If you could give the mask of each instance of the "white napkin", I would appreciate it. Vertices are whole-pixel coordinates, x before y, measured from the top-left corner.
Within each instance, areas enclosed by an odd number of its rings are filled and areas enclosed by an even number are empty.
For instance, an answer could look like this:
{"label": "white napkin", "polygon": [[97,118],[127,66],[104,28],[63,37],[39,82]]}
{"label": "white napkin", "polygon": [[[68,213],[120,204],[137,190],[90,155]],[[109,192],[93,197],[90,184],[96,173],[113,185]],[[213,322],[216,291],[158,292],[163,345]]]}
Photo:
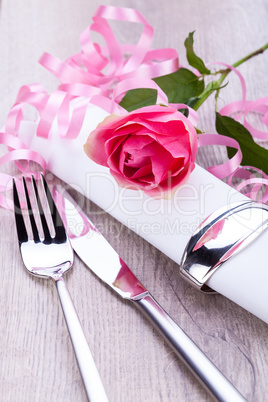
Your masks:
{"label": "white napkin", "polygon": [[[197,165],[186,184],[176,192],[172,200],[155,200],[138,191],[128,190],[119,187],[110,174],[108,169],[92,162],[84,153],[83,146],[90,132],[107,116],[106,112],[96,106],[90,105],[81,132],[75,140],[67,140],[59,138],[56,123],[53,128],[50,140],[36,137],[36,124],[31,122],[24,122],[21,126],[19,136],[31,149],[41,153],[46,160],[50,171],[87,197],[104,210],[141,236],[176,262],[180,263],[184,249],[194,230],[206,217],[219,208],[238,201],[243,201],[248,199]],[[268,238],[268,231],[266,231],[245,249],[224,263],[211,277],[207,283],[210,287],[246,309],[268,323],[268,265],[266,267]]]}

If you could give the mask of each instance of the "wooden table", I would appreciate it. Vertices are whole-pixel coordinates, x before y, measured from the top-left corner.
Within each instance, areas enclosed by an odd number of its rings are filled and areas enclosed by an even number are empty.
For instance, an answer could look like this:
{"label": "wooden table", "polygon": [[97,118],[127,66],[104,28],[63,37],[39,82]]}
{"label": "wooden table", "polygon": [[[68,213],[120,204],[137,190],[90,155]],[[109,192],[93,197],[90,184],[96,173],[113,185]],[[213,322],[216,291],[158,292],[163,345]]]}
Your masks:
{"label": "wooden table", "polygon": [[[86,401],[86,398],[53,282],[31,277],[23,267],[18,248],[12,212],[1,209],[0,244],[1,273],[0,320],[0,400],[4,402]],[[262,402],[268,399],[268,349],[267,324],[220,295],[208,296],[199,293],[179,278],[177,265],[128,229],[103,212],[97,216],[99,227],[103,226],[103,233],[141,280],[176,321],[249,401]],[[74,269],[65,277],[110,400],[118,402],[159,401],[209,401],[210,397],[136,309],[119,298],[76,258]],[[71,0],[47,2],[39,0],[1,0],[0,17],[0,126],[4,121],[21,85],[40,81],[49,92],[58,86],[57,80],[36,62],[45,50],[63,59],[80,50],[79,35],[91,22],[91,18],[100,2],[96,0]],[[266,43],[268,36],[268,6],[266,0],[226,0],[184,1],[171,0],[167,2],[120,0],[113,2],[109,0],[105,4],[137,8],[155,28],[153,47],[173,47],[178,50],[182,64],[187,65],[183,43],[188,33],[195,30],[195,50],[205,60],[232,63]],[[240,69],[246,79],[249,99],[256,99],[268,95],[268,81],[267,74],[268,52],[243,65]],[[214,132],[213,98],[199,110],[199,126],[209,133]],[[197,162],[204,166],[222,160],[224,152],[216,147],[199,153]],[[241,93],[237,77],[230,77],[230,85],[222,93],[223,104],[239,99]],[[119,37],[129,40],[136,31],[124,31],[123,26],[116,28]],[[50,184],[59,180],[50,176]],[[92,213],[100,210],[93,204]],[[10,173],[14,167],[6,167]]]}

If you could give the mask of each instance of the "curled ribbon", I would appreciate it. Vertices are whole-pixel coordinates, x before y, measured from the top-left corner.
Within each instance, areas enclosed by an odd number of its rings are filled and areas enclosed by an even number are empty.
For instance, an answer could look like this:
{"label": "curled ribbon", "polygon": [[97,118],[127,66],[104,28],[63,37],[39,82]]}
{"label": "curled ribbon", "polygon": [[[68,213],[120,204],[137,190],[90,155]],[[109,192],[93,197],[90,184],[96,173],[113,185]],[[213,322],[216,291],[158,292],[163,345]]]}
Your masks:
{"label": "curled ribbon", "polygon": [[[47,53],[43,54],[39,61],[42,65],[55,75],[63,84],[67,84],[72,87],[72,83],[78,83],[76,94],[82,96],[84,91],[83,89],[85,85],[102,89],[106,95],[113,86],[120,81],[131,78],[154,78],[178,70],[179,64],[177,52],[173,49],[160,49],[154,50],[150,49],[153,36],[153,28],[141,14],[136,10],[128,8],[121,8],[109,6],[100,6],[93,17],[93,24],[82,33],[80,38],[81,48],[80,52],[63,61]],[[143,24],[143,30],[137,44],[120,44],[116,38],[107,20],[114,20]],[[93,42],[90,35],[91,32],[96,32],[101,35],[105,42],[105,46],[101,46],[97,43]],[[102,71],[106,68],[106,72]]]}
{"label": "curled ribbon", "polygon": [[[201,134],[199,137],[199,146],[202,147],[206,145],[222,145],[236,149],[237,151],[233,158],[222,164],[209,167],[207,170],[220,179],[227,178],[230,186],[243,193],[254,201],[259,201],[263,203],[268,202],[268,176],[262,171],[252,166],[240,166],[242,159],[242,153],[238,142],[228,137],[216,134]],[[230,103],[219,110],[219,113],[224,116],[233,115],[236,120],[242,119],[242,123],[249,131],[254,139],[264,140],[268,140],[268,131],[262,131],[258,130],[248,123],[247,117],[250,113],[255,112],[263,114],[262,122],[268,127],[268,97],[262,98],[255,101],[251,101],[247,100],[246,91],[246,85],[245,80],[241,73],[234,67],[225,63],[217,62],[215,64],[219,64],[224,66],[233,71],[238,77],[240,81],[242,92],[242,99],[238,101]],[[265,188],[260,197],[260,191],[265,185]],[[237,184],[240,179],[242,180]]]}
{"label": "curled ribbon", "polygon": [[[131,88],[146,87],[157,89],[160,102],[167,103],[166,96],[151,79],[158,76],[168,74],[177,70],[179,66],[178,56],[175,49],[150,49],[153,35],[153,28],[139,12],[132,9],[107,6],[100,6],[93,17],[93,23],[80,35],[81,51],[64,61],[46,53],[41,56],[40,63],[55,75],[61,82],[58,88],[49,95],[40,84],[25,85],[20,89],[15,103],[12,107],[7,117],[5,126],[0,135],[0,143],[6,145],[9,152],[0,159],[1,165],[13,160],[24,175],[32,174],[30,162],[36,162],[42,170],[46,170],[46,163],[43,157],[30,149],[17,137],[22,123],[26,118],[27,108],[31,107],[35,110],[36,135],[49,139],[54,122],[57,121],[59,135],[69,140],[77,137],[83,124],[87,108],[89,103],[95,104],[110,113],[127,113],[124,109],[119,106],[119,91],[121,95]],[[143,30],[137,44],[119,44],[107,20],[117,20],[143,24]],[[0,173],[0,205],[5,208],[12,208],[12,202],[2,194],[11,189],[11,175]],[[96,32],[104,38],[105,45],[101,46],[91,40],[90,32]],[[123,86],[115,88],[120,82],[124,82]]]}
{"label": "curled ribbon", "polygon": [[[122,97],[128,90],[139,88],[151,88],[157,90],[157,102],[176,108],[189,108],[189,118],[193,124],[197,126],[197,113],[186,105],[178,104],[169,104],[166,94],[162,91],[152,79],[158,76],[169,74],[179,69],[178,53],[173,49],[150,49],[153,35],[153,28],[139,12],[132,9],[107,6],[100,6],[93,17],[93,23],[82,33],[80,38],[81,48],[80,52],[63,61],[47,53],[42,54],[40,63],[57,77],[61,83],[56,90],[49,95],[39,83],[21,87],[15,103],[8,114],[4,130],[0,135],[0,142],[8,147],[9,152],[0,159],[0,165],[13,160],[25,175],[32,173],[30,162],[35,162],[45,171],[46,163],[42,156],[31,150],[17,137],[22,123],[26,118],[27,108],[32,107],[35,112],[36,135],[49,139],[53,124],[57,122],[59,136],[63,137],[67,140],[75,139],[79,134],[84,121],[89,102],[111,113],[121,114],[126,112],[119,104]],[[238,150],[232,159],[218,166],[211,166],[207,169],[220,179],[228,177],[228,184],[234,187],[234,178],[242,178],[243,182],[236,187],[238,191],[251,188],[246,194],[251,198],[256,200],[257,194],[264,184],[268,185],[268,178],[265,173],[251,167],[239,167],[243,157],[238,142],[230,138],[216,134],[201,134],[199,138],[199,146],[216,145],[229,146]],[[267,133],[253,128],[248,121],[248,115],[253,111],[263,114],[262,122],[268,126],[268,98],[263,98],[253,102],[246,99],[246,86],[244,78],[237,69],[224,63],[218,63],[234,71],[238,76],[242,89],[242,97],[240,101],[231,103],[220,110],[221,115],[227,115],[238,113],[235,119],[243,118],[243,122],[254,137],[262,140],[267,138]],[[142,24],[143,29],[137,44],[120,44],[116,38],[107,20],[116,20]],[[0,173],[0,206],[11,209],[11,204],[2,193],[11,188],[11,178],[8,174]],[[101,35],[105,43],[104,47],[92,41],[91,36],[92,31]],[[262,202],[268,201],[268,186],[262,197]],[[257,173],[260,177],[253,176],[252,169]]]}

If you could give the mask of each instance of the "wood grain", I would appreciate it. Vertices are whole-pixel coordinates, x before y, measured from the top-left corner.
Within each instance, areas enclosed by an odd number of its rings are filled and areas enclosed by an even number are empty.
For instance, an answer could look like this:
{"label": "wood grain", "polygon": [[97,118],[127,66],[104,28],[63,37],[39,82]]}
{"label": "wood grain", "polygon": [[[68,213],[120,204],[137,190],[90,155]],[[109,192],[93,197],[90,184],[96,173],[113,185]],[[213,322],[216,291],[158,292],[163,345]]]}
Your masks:
{"label": "wood grain", "polygon": [[[0,322],[0,400],[4,402],[86,401],[85,395],[54,286],[52,282],[31,277],[23,267],[18,248],[12,212],[0,209],[0,265],[1,269]],[[175,320],[232,382],[249,401],[260,402],[268,399],[268,349],[267,324],[220,295],[206,296],[195,291],[179,277],[177,265],[128,229],[104,213],[96,215],[98,224],[103,226],[103,233],[150,291]],[[120,299],[76,258],[74,269],[65,277],[110,399],[115,402],[210,401],[209,397],[196,380],[175,356],[151,326],[130,303]],[[47,2],[39,0],[2,0],[0,11],[0,124],[1,127],[21,85],[40,81],[49,92],[56,87],[58,81],[36,63],[44,50],[63,59],[79,50],[79,35],[91,22],[92,16],[100,2],[96,0],[71,0]],[[178,50],[181,63],[186,65],[183,43],[189,32],[195,30],[195,46],[199,55],[207,61],[221,61],[232,63],[267,42],[268,34],[268,3],[264,0],[224,0],[197,0],[160,2],[136,0],[106,0],[105,4],[121,5],[138,9],[155,28],[153,47],[173,47]],[[264,54],[242,66],[240,70],[246,79],[249,100],[268,95],[267,65],[268,54]],[[199,111],[199,125],[207,132],[214,132],[214,108],[212,98]],[[230,85],[221,93],[222,104],[239,99],[241,91],[236,77],[230,77]],[[217,147],[198,153],[198,163],[204,166],[223,158],[224,152]],[[134,38],[138,32],[135,26],[132,31],[119,26],[115,31],[122,40]],[[92,213],[100,210],[95,206],[91,205]]]}

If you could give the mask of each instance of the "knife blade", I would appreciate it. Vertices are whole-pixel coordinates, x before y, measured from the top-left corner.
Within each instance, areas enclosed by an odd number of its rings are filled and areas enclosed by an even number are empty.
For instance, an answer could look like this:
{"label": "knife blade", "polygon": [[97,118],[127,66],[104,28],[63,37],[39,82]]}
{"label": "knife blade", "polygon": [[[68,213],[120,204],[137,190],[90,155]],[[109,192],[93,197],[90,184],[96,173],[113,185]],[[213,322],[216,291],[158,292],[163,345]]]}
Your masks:
{"label": "knife blade", "polygon": [[173,320],[168,314],[158,303],[142,283],[138,279],[118,254],[98,230],[94,224],[72,198],[68,192],[57,186],[53,193],[55,200],[64,222],[73,248],[76,253],[85,264],[102,280],[107,284],[122,297],[131,301],[149,320],[158,331],[164,338],[176,354],[188,367],[213,398],[220,401],[247,401],[241,394],[177,324]]}

